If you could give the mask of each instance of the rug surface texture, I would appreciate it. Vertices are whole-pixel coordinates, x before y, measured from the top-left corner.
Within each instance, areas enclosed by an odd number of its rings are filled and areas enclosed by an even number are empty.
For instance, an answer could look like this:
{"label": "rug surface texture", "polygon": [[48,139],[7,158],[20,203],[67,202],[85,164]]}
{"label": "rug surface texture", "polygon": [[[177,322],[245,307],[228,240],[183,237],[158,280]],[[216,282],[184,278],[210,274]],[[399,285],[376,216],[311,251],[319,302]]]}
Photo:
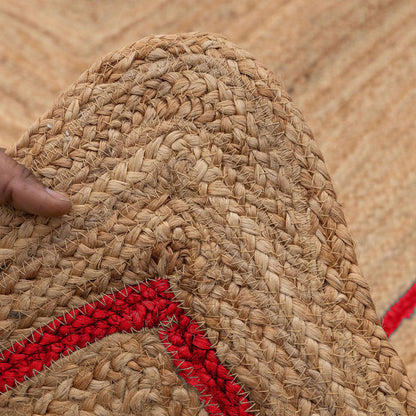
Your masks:
{"label": "rug surface texture", "polygon": [[[277,76],[305,117],[324,156],[339,202],[342,206],[363,275],[369,285],[380,321],[409,292],[416,279],[416,172],[415,110],[416,106],[416,8],[411,0],[351,0],[341,3],[336,0],[201,0],[197,2],[186,0],[125,0],[121,2],[97,0],[62,2],[51,0],[0,2],[1,39],[0,44],[0,146],[7,148],[17,141],[34,121],[49,108],[58,94],[70,85],[93,63],[111,51],[153,34],[204,31],[225,35],[228,39],[251,53]],[[410,311],[399,304],[399,318],[395,311],[395,328],[388,337],[405,363],[412,384],[416,386],[416,350],[415,346],[416,320],[413,313],[415,296]]]}
{"label": "rug surface texture", "polygon": [[416,415],[416,396],[404,364],[382,326],[367,283],[359,267],[353,241],[319,146],[302,114],[276,76],[248,52],[222,36],[204,31],[150,36],[103,56],[89,67],[6,153],[28,168],[46,185],[69,195],[74,204],[70,214],[57,218],[36,217],[8,207],[0,207],[1,312],[0,403],[2,414],[65,415],[183,414],[338,415]]}

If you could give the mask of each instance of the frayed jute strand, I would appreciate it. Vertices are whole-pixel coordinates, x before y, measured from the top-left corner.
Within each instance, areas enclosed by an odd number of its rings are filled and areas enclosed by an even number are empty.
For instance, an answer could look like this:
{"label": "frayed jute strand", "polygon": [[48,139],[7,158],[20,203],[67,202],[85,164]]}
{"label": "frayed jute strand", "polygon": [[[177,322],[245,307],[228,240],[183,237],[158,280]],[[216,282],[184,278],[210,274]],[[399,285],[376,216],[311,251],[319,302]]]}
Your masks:
{"label": "frayed jute strand", "polygon": [[[220,35],[205,33],[151,36],[101,58],[78,79],[7,153],[29,169],[48,187],[68,194],[73,202],[71,213],[59,218],[35,217],[8,207],[0,207],[0,340],[3,353],[18,341],[22,346],[37,330],[89,303],[159,277],[167,279],[177,304],[204,334],[219,361],[246,395],[254,415],[416,415],[416,397],[403,364],[382,328],[367,283],[358,266],[354,246],[321,153],[309,127],[276,76],[246,52]],[[179,376],[181,368],[159,338],[115,333],[62,358],[0,396],[1,414],[15,414],[20,406],[25,414],[64,415],[95,414],[207,414],[202,393]],[[131,341],[137,351],[149,350],[167,353],[151,368],[141,365],[141,354],[124,355],[122,346],[109,344],[106,339],[123,339],[123,345]],[[165,335],[176,325],[172,319]],[[185,384],[178,391],[178,379]],[[163,380],[163,386],[150,380]]]}

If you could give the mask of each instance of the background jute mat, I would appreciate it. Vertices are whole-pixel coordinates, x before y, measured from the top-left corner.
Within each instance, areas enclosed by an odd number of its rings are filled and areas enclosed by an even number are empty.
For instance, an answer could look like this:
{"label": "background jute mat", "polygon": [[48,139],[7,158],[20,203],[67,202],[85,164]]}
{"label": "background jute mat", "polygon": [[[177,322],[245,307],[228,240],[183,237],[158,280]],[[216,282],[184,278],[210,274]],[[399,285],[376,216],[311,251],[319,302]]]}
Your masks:
{"label": "background jute mat", "polygon": [[38,218],[6,207],[0,208],[1,306],[3,356],[0,363],[0,405],[4,414],[144,414],[162,414],[367,415],[416,415],[416,396],[402,361],[381,326],[366,282],[358,266],[354,246],[322,155],[308,125],[275,75],[246,51],[220,36],[206,33],[148,36],[93,63],[7,153],[38,175],[47,186],[70,195],[75,207],[63,218]]}

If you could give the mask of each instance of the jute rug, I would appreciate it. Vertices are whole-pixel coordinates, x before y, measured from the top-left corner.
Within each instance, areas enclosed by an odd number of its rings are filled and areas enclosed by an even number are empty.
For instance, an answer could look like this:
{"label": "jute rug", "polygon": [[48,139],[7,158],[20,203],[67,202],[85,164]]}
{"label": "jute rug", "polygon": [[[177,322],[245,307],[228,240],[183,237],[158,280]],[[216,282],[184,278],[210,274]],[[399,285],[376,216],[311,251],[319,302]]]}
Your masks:
{"label": "jute rug", "polygon": [[68,194],[75,205],[70,214],[60,218],[33,217],[8,207],[0,207],[1,309],[2,315],[0,381],[2,414],[97,415],[129,414],[416,415],[416,396],[404,366],[380,324],[368,286],[358,266],[353,243],[321,153],[303,117],[272,72],[256,61],[249,53],[220,36],[207,33],[151,36],[110,54],[91,66],[24,135],[8,154],[33,171],[46,185]]}

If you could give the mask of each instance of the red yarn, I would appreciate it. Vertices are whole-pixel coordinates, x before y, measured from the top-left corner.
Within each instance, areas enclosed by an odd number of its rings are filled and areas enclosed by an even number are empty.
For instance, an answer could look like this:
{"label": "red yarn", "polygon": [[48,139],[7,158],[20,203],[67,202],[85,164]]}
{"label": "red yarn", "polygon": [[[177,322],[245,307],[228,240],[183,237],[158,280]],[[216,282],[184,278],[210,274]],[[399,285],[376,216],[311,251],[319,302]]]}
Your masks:
{"label": "red yarn", "polygon": [[399,327],[403,319],[410,317],[414,310],[416,306],[416,282],[410,288],[389,310],[381,320],[381,324],[385,331],[388,337]]}
{"label": "red yarn", "polygon": [[113,333],[155,327],[159,327],[159,335],[167,350],[171,353],[174,365],[178,368],[180,375],[191,385],[197,388],[209,414],[240,415],[248,414],[250,406],[241,387],[233,379],[226,368],[221,365],[211,344],[197,324],[188,316],[174,299],[167,279],[158,279],[140,285],[128,287],[112,295],[106,295],[98,301],[83,306],[54,320],[48,325],[38,328],[28,339],[18,342],[3,352],[3,357],[0,361],[0,393],[4,392],[10,387],[15,387],[17,383],[24,381],[25,376],[29,378],[61,357]]}

